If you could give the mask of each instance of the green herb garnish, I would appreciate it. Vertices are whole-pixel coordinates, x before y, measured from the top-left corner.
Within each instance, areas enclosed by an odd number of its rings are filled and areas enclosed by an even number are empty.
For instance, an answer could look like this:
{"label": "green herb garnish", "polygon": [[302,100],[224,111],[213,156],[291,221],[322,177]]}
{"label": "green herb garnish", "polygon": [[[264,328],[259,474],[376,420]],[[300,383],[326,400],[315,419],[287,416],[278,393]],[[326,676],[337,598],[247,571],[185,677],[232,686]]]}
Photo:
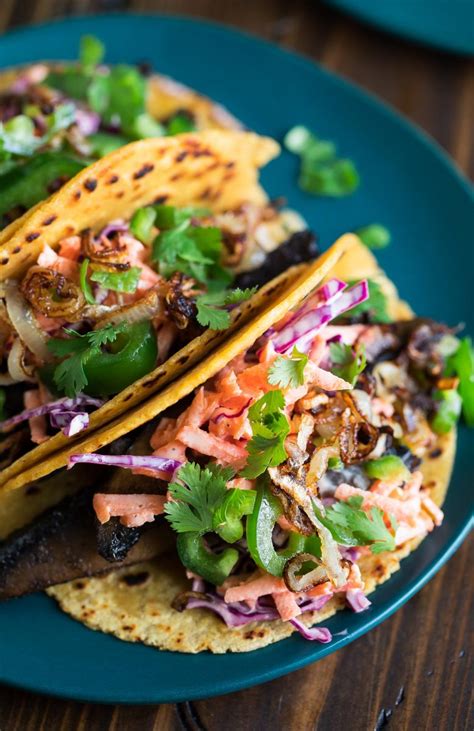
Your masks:
{"label": "green herb garnish", "polygon": [[[191,225],[191,218],[186,218],[174,227],[160,232],[153,243],[152,260],[158,263],[160,273],[168,277],[177,270],[192,277],[209,288],[217,289],[226,287],[232,280],[232,274],[220,265],[223,248],[222,235],[220,229],[213,227],[200,227]],[[160,228],[158,221],[160,214],[157,215],[156,225]]]}
{"label": "green herb garnish", "polygon": [[12,155],[27,157],[32,155],[39,149],[45,145],[60,131],[69,127],[75,120],[75,109],[73,104],[66,103],[57,106],[52,113],[43,117],[47,129],[40,137],[36,133],[36,128],[33,121],[29,116],[22,114],[16,116],[4,123],[0,123],[0,158],[7,159]]}
{"label": "green herb garnish", "polygon": [[214,531],[227,542],[232,543],[241,538],[243,534],[242,516],[252,513],[255,500],[255,492],[233,488],[228,489],[227,484],[234,474],[232,468],[223,468],[213,463],[204,468],[195,463],[187,463],[179,469],[177,476],[182,483],[170,483],[169,492],[173,499],[165,504],[165,511],[167,519],[177,533],[196,533],[200,535]]}
{"label": "green herb garnish", "polygon": [[105,53],[105,46],[97,37],[90,35],[86,35],[81,38],[80,43],[80,51],[79,56],[81,64],[86,73],[91,73],[102,60]]}
{"label": "green herb garnish", "polygon": [[249,299],[256,292],[257,287],[242,290],[238,288],[233,290],[205,294],[201,295],[196,298],[197,313],[197,319],[200,324],[214,330],[222,330],[227,328],[230,324],[231,319],[228,311],[220,308],[231,305],[240,303]]}
{"label": "green herb garnish", "polygon": [[368,513],[362,509],[363,497],[354,496],[345,501],[340,501],[326,509],[324,516],[313,503],[314,509],[320,520],[331,533],[335,540],[342,545],[353,546],[369,546],[372,553],[376,554],[386,551],[394,551],[396,546],[394,536],[397,526],[394,516],[389,516],[391,531],[385,524],[383,511],[376,507],[372,507]]}
{"label": "green herb garnish", "polygon": [[290,357],[282,356],[278,356],[273,363],[268,372],[268,381],[271,385],[275,385],[284,388],[291,387],[295,388],[304,384],[304,371],[305,367],[308,362],[308,355],[299,352],[295,346]]}
{"label": "green herb garnish", "polygon": [[128,328],[125,322],[118,325],[108,325],[103,328],[82,334],[70,329],[65,328],[65,332],[72,337],[67,339],[51,338],[48,342],[48,347],[52,354],[59,358],[65,359],[55,367],[53,378],[57,388],[71,398],[81,392],[88,383],[84,369],[84,365],[91,356],[100,353],[101,347],[114,342],[120,334]]}
{"label": "green herb garnish", "polygon": [[390,244],[391,238],[391,234],[387,228],[377,223],[356,229],[355,232],[365,246],[370,249],[381,249],[385,248]]}
{"label": "green herb garnish", "polygon": [[351,160],[337,157],[334,143],[318,139],[312,132],[305,127],[300,125],[291,129],[284,138],[284,144],[287,149],[299,156],[301,161],[299,183],[302,190],[317,195],[340,197],[350,195],[358,188],[360,181],[358,173],[354,164]]}
{"label": "green herb garnish", "polygon": [[277,466],[283,462],[287,456],[284,443],[290,429],[289,423],[283,411],[285,403],[281,390],[272,390],[263,396],[250,407],[248,414],[253,436],[247,444],[248,457],[246,466],[240,474],[244,477],[252,479],[264,473],[267,468]]}
{"label": "green herb garnish", "polygon": [[453,354],[448,357],[446,372],[447,376],[455,374],[459,379],[458,392],[461,397],[463,414],[466,424],[471,427],[474,426],[474,351],[470,337],[465,337],[461,341],[458,347]]}
{"label": "green herb garnish", "polygon": [[335,342],[330,344],[330,357],[334,365],[331,370],[336,375],[354,386],[359,376],[365,368],[366,362],[365,347],[361,345],[354,347],[341,343]]}

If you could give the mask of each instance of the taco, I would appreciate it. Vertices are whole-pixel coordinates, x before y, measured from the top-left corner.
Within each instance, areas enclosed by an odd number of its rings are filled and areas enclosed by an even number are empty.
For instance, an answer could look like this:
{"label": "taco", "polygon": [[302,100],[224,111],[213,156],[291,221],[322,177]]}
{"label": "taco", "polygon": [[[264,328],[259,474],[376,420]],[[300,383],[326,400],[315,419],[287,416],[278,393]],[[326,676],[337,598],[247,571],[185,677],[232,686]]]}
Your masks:
{"label": "taco", "polygon": [[258,183],[258,169],[278,153],[276,142],[250,133],[212,130],[131,143],[86,168],[31,214],[0,249],[0,305],[4,370],[0,382],[5,388],[5,417],[0,424],[2,459],[1,484],[61,448],[86,429],[92,430],[125,412],[178,376],[253,315],[281,288],[286,288],[317,253],[316,241],[299,215],[270,202]]}
{"label": "taco", "polygon": [[79,63],[37,63],[26,67],[9,69],[0,73],[0,228],[4,227],[50,195],[92,161],[134,140],[213,128],[240,129],[241,124],[221,107],[168,77],[152,73],[147,64],[106,66],[102,62],[105,48],[98,39],[88,36],[82,38]]}
{"label": "taco", "polygon": [[[122,468],[134,481],[134,487],[96,492],[92,502],[100,531],[110,530],[127,552],[126,538],[152,526],[167,539],[171,527],[176,548],[157,559],[90,578],[70,574],[76,580],[48,589],[64,611],[91,627],[124,639],[182,652],[250,651],[298,632],[309,641],[330,642],[330,630],[316,625],[346,605],[358,613],[370,607],[369,593],[400,567],[400,563],[443,519],[442,507],[454,459],[459,379],[445,374],[451,358],[463,347],[448,327],[413,315],[369,253],[352,234],[344,237],[287,294],[280,295],[261,315],[188,374],[129,414],[126,424],[118,420],[81,441],[74,455],[64,451],[44,466],[29,471],[29,479],[40,478],[52,469],[90,465],[98,469]],[[120,440],[144,426],[140,447],[120,452]],[[14,593],[6,568],[0,575],[5,597]],[[149,440],[148,450],[143,450],[143,437]],[[145,489],[136,490],[141,477]]]}

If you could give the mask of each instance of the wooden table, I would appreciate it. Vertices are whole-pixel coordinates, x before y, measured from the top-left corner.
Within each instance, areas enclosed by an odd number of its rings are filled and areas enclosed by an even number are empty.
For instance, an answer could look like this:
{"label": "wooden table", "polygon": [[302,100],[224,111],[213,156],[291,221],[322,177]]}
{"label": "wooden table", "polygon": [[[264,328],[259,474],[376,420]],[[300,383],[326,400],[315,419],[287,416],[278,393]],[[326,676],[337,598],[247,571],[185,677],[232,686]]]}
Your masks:
{"label": "wooden table", "polygon": [[[473,542],[471,537],[435,579],[388,621],[352,644],[312,666],[275,681],[242,692],[205,701],[155,707],[116,707],[74,703],[0,687],[0,731],[130,731],[249,729],[297,731],[303,729],[363,731],[386,725],[393,729],[425,729],[457,731],[474,727],[473,703],[472,640],[474,617],[472,556]],[[0,0],[0,29],[75,13],[121,10],[158,11],[188,13],[233,24],[306,54],[380,96],[429,132],[449,153],[465,173],[474,173],[474,64],[468,60],[411,44],[364,26],[314,1],[244,0],[161,0]]]}

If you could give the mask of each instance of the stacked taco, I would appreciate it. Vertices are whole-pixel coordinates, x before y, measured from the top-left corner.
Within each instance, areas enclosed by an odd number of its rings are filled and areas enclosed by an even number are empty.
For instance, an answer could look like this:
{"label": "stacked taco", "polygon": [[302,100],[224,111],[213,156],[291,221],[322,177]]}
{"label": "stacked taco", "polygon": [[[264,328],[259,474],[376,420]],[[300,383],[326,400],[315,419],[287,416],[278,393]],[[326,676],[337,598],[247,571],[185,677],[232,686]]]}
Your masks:
{"label": "stacked taco", "polygon": [[27,467],[62,448],[86,429],[93,429],[125,412],[179,375],[257,312],[280,287],[288,286],[305,262],[317,256],[316,242],[301,217],[269,201],[257,181],[258,169],[279,151],[275,141],[250,133],[215,130],[131,143],[84,169],[47,201],[23,217],[22,222],[0,248],[1,315],[4,370],[0,380],[5,388],[5,418],[0,424],[3,435],[1,484],[24,472]]}
{"label": "stacked taco", "polygon": [[[110,632],[123,639],[183,652],[248,651],[276,641],[298,631],[305,639],[328,643],[332,635],[318,623],[346,605],[358,613],[371,606],[367,594],[399,568],[401,560],[444,520],[441,507],[447,488],[455,450],[455,414],[441,405],[453,400],[458,380],[445,376],[447,363],[460,344],[446,325],[415,317],[354,235],[346,235],[252,320],[189,373],[120,418],[54,456],[47,465],[35,465],[23,476],[34,484],[71,475],[89,465],[97,485],[76,494],[38,520],[6,541],[0,559],[3,598],[39,587],[72,579],[48,590],[64,610],[92,628]],[[54,552],[67,545],[67,560],[52,570]],[[90,558],[93,520],[100,566]],[[88,524],[88,538],[76,536],[82,516]],[[33,563],[28,558],[39,540],[42,550]],[[76,525],[76,533],[50,529],[55,526]]]}
{"label": "stacked taco", "polygon": [[218,106],[166,78],[127,66],[103,66],[101,42],[84,38],[79,64],[41,64],[8,73],[0,81],[0,340],[2,364],[0,382],[0,600],[46,589],[69,614],[90,626],[125,639],[181,652],[253,650],[297,632],[309,641],[330,642],[332,633],[319,623],[345,605],[359,613],[371,607],[367,597],[443,519],[442,509],[455,452],[455,426],[463,405],[472,422],[472,351],[448,326],[415,316],[356,235],[347,233],[320,257],[315,238],[299,215],[268,197],[258,182],[259,170],[280,151],[277,142],[240,129],[240,124]]}

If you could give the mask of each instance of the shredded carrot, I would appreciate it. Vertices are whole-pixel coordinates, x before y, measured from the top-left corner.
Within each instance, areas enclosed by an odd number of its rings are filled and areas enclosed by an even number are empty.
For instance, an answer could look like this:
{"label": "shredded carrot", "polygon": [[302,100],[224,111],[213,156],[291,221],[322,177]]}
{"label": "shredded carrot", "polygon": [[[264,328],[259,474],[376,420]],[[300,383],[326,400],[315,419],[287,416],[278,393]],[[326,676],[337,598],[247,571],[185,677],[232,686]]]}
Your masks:
{"label": "shredded carrot", "polygon": [[96,493],[93,499],[93,508],[100,523],[104,524],[112,517],[120,517],[120,522],[128,527],[137,527],[154,520],[155,516],[164,512],[165,497],[161,495],[147,494],[108,494]]}
{"label": "shredded carrot", "polygon": [[202,454],[232,463],[247,458],[247,452],[244,447],[236,444],[232,444],[201,429],[184,426],[179,431],[177,435],[178,440],[188,447],[197,451]]}
{"label": "shredded carrot", "polygon": [[287,621],[301,614],[301,610],[296,601],[295,594],[288,590],[286,591],[288,592],[271,594],[275,604],[276,608],[279,613],[282,620]]}

